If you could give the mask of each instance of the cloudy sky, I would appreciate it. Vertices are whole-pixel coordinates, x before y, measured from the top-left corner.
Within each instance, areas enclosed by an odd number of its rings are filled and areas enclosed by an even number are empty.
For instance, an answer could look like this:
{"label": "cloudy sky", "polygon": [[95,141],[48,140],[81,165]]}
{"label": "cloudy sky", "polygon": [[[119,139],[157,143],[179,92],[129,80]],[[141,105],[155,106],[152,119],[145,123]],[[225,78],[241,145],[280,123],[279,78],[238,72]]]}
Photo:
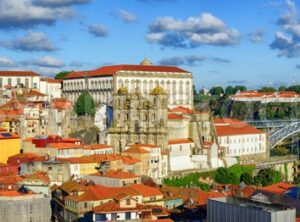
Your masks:
{"label": "cloudy sky", "polygon": [[273,85],[290,84],[294,82],[300,82],[300,2],[289,0],[268,1],[260,0],[243,1],[238,0],[85,0],[0,0],[0,70],[33,70],[46,75],[52,75],[62,70],[84,70],[97,68],[103,65],[118,64],[138,64],[144,57],[148,57],[154,64],[179,66],[192,72],[194,76],[194,81],[198,88],[216,85],[233,85],[242,84],[251,87],[258,87],[264,85]]}

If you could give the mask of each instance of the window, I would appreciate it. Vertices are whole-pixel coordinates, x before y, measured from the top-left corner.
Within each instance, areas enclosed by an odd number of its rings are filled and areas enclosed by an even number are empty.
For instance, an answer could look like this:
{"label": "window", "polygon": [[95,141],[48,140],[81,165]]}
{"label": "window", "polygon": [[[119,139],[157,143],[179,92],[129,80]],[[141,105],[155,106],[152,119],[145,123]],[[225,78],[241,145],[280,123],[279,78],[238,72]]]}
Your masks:
{"label": "window", "polygon": [[8,78],[8,85],[11,85],[12,83],[12,79],[10,78]]}
{"label": "window", "polygon": [[84,202],[84,208],[88,208],[88,203],[86,202]]}
{"label": "window", "polygon": [[126,205],[130,205],[131,203],[130,199],[126,199]]}
{"label": "window", "polygon": [[4,79],[0,78],[0,88],[2,88],[3,84],[3,80]]}
{"label": "window", "polygon": [[33,89],[34,87],[36,89],[37,87],[37,83],[34,83],[33,85]]}
{"label": "window", "polygon": [[127,220],[131,220],[131,213],[130,212],[126,212],[125,215],[125,219]]}
{"label": "window", "polygon": [[21,82],[21,79],[19,78],[17,78],[17,85],[19,86]]}

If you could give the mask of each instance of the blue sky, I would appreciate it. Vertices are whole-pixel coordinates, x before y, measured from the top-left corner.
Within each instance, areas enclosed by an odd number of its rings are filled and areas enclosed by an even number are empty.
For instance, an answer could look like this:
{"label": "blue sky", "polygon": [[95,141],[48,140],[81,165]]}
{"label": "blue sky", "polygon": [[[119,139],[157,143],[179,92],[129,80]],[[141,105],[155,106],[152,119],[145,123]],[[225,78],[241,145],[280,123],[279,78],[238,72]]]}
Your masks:
{"label": "blue sky", "polygon": [[92,69],[109,64],[137,64],[146,56],[156,65],[176,65],[193,72],[195,85],[199,88],[217,85],[236,85],[241,84],[253,88],[268,85],[278,86],[282,84],[288,85],[294,82],[300,82],[300,35],[299,4],[291,0],[271,1],[253,0],[249,1],[231,0],[224,1],[218,0],[0,0],[0,70],[33,70],[46,75],[52,75],[62,70],[81,70]]}

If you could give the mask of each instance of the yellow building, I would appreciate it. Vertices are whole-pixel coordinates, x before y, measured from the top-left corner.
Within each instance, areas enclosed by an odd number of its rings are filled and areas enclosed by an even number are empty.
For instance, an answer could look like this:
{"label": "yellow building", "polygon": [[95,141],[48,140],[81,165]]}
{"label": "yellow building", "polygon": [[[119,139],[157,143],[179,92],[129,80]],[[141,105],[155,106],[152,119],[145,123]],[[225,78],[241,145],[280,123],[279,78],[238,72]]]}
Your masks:
{"label": "yellow building", "polygon": [[5,163],[7,163],[8,157],[15,155],[19,153],[20,153],[20,142],[21,144],[20,138],[18,135],[11,133],[3,131],[0,131],[0,162]]}

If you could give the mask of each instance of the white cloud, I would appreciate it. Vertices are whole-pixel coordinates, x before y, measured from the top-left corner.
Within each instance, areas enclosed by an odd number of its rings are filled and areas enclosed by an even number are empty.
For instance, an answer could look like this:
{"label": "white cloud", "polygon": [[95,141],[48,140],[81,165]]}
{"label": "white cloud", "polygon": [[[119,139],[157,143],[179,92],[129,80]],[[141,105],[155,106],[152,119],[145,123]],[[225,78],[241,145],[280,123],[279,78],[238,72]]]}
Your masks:
{"label": "white cloud", "polygon": [[205,44],[210,45],[233,45],[238,43],[239,37],[239,33],[236,29],[228,28],[224,22],[210,13],[204,13],[197,17],[190,17],[185,20],[176,19],[169,16],[161,18],[156,19],[149,27],[149,31],[145,38],[152,43],[156,43],[160,44],[164,46],[175,47],[194,47]]}
{"label": "white cloud", "polygon": [[57,49],[44,33],[40,32],[30,32],[26,34],[28,35],[23,36],[23,37],[12,40],[6,41],[1,41],[0,44],[2,46],[13,50],[28,51],[52,51],[57,50]]}
{"label": "white cloud", "polygon": [[14,61],[13,61],[9,58],[8,57],[0,56],[0,67],[10,67],[15,65]]}

